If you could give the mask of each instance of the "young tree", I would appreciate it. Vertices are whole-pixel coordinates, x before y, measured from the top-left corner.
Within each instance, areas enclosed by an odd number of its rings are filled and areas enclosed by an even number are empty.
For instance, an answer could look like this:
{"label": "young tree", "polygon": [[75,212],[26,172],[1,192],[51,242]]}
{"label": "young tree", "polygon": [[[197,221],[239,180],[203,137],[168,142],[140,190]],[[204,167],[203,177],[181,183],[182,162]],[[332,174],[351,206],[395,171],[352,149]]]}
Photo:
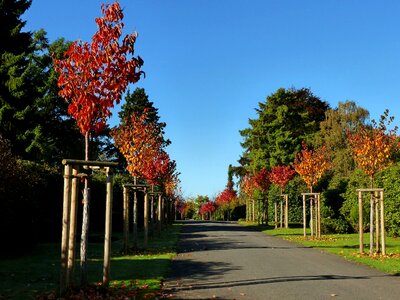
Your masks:
{"label": "young tree", "polygon": [[293,177],[296,171],[289,166],[277,166],[273,168],[272,168],[268,176],[271,183],[275,184],[281,187],[281,191],[282,193],[286,185]]}
{"label": "young tree", "polygon": [[[68,112],[77,122],[79,128],[85,139],[85,160],[89,160],[89,143],[91,135],[99,132],[105,128],[107,119],[111,116],[111,108],[119,102],[128,84],[138,82],[142,73],[140,69],[143,63],[140,57],[133,57],[136,38],[135,34],[126,35],[121,42],[123,26],[123,13],[119,3],[115,2],[101,7],[103,16],[95,20],[99,30],[93,35],[91,43],[77,41],[73,42],[61,60],[55,59],[55,69],[60,75],[58,81],[60,89],[59,94],[69,103]],[[89,222],[89,194],[88,181],[86,178],[85,183],[83,220],[81,242],[81,281],[86,283],[86,259],[87,237]]]}
{"label": "young tree", "polygon": [[[284,196],[285,201],[285,228],[288,228],[288,195],[286,194],[284,195],[283,192],[286,185],[293,177],[296,171],[289,166],[277,166],[273,168],[272,169],[268,175],[270,182],[277,185],[281,188],[281,196]],[[277,228],[277,204],[275,201],[275,219],[276,225],[275,225]],[[281,227],[282,225],[282,219],[283,215],[282,202],[281,203],[280,215],[281,223]]]}
{"label": "young tree", "polygon": [[308,149],[307,145],[303,141],[301,152],[297,153],[293,166],[296,172],[299,174],[310,189],[310,192],[313,192],[313,188],[317,183],[322,176],[331,166],[331,165],[326,146],[324,146],[315,150]]}
{"label": "young tree", "polygon": [[228,214],[227,218],[230,219],[230,214],[229,209],[231,205],[235,200],[237,197],[236,191],[234,191],[231,185],[232,184],[228,182],[228,186],[221,192],[219,193],[215,199],[215,202],[218,207],[222,210],[222,214],[223,214],[225,219],[225,213],[227,210]]}
{"label": "young tree", "polygon": [[397,128],[390,130],[387,128],[391,123],[393,119],[388,117],[388,110],[386,110],[380,120],[379,125],[374,122],[373,121],[371,126],[362,126],[355,132],[348,131],[347,136],[352,149],[353,156],[359,168],[363,170],[370,178],[371,188],[373,187],[374,178],[377,173],[389,166],[393,158],[393,154],[398,150],[398,143],[396,133]]}

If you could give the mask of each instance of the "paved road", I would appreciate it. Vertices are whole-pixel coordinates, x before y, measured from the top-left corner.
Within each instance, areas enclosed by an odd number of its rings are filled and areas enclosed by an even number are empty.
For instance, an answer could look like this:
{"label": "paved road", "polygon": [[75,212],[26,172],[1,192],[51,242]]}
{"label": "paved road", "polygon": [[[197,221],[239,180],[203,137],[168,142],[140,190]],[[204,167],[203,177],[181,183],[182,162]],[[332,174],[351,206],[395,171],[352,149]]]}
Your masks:
{"label": "paved road", "polygon": [[186,222],[182,230],[178,256],[173,260],[171,276],[165,283],[165,291],[169,299],[253,299],[258,300],[275,299],[400,299],[400,278],[382,273],[368,267],[346,261],[340,257],[302,246],[243,227],[233,223],[217,222],[193,222]]}

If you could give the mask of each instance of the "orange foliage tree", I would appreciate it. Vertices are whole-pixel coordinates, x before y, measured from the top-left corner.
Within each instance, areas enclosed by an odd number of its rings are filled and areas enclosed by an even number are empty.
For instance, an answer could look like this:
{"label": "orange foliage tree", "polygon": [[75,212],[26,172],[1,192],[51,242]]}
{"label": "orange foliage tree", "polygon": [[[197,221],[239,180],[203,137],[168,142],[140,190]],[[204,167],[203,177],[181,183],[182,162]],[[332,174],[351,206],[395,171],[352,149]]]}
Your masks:
{"label": "orange foliage tree", "polygon": [[315,150],[309,149],[304,141],[302,144],[302,150],[296,155],[295,160],[293,165],[294,169],[302,178],[310,189],[311,193],[313,188],[317,183],[324,173],[326,171],[330,168],[331,165],[326,146],[320,148]]}
{"label": "orange foliage tree", "polygon": [[130,118],[129,122],[124,122],[117,127],[112,129],[111,134],[117,147],[125,158],[127,162],[127,166],[126,168],[131,175],[137,177],[141,177],[153,179],[153,173],[148,169],[153,168],[153,162],[159,158],[165,160],[168,158],[163,154],[159,154],[162,143],[162,139],[158,134],[158,130],[154,124],[146,121],[147,115],[146,111],[140,115],[134,113]]}
{"label": "orange foliage tree", "polygon": [[398,145],[396,133],[396,128],[388,131],[386,126],[389,126],[393,119],[388,117],[388,109],[382,115],[378,126],[374,121],[371,126],[364,126],[359,128],[359,130],[353,133],[348,131],[347,135],[348,141],[351,146],[354,158],[359,168],[363,170],[370,178],[371,182],[371,187],[372,189],[375,174],[390,165],[393,155],[398,149]]}

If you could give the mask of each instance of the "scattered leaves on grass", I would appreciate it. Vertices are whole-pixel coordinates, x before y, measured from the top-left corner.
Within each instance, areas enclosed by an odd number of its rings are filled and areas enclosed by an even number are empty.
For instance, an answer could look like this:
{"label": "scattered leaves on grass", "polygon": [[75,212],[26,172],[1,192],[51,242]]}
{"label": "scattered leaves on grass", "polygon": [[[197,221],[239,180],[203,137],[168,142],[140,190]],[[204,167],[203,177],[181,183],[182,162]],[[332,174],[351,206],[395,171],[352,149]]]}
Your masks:
{"label": "scattered leaves on grass", "polygon": [[[87,285],[86,287],[70,289],[66,293],[61,299],[64,300],[80,300],[78,299],[97,300],[109,299],[112,300],[122,300],[137,299],[140,295],[140,299],[152,299],[158,294],[153,291],[148,291],[149,287],[147,284],[137,287],[135,281],[121,284],[119,285],[111,285],[107,287],[99,283]],[[51,300],[58,299],[56,291],[53,291],[48,293],[42,294],[37,297],[38,300]]]}

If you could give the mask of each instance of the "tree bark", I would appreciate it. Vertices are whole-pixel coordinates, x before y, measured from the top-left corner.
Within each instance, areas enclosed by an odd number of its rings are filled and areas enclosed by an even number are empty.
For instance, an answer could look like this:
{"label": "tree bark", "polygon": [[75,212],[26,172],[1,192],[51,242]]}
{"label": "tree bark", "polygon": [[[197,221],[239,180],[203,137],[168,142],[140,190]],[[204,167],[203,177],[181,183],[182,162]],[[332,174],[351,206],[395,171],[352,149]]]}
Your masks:
{"label": "tree bark", "polygon": [[[81,281],[81,285],[85,285],[87,282],[87,250],[88,238],[89,222],[90,200],[90,191],[89,180],[87,176],[84,179],[83,205],[83,215],[81,236],[80,255],[80,261],[81,275],[80,273]],[[85,136],[85,160],[88,161],[89,159],[89,147],[90,137],[88,131]]]}

